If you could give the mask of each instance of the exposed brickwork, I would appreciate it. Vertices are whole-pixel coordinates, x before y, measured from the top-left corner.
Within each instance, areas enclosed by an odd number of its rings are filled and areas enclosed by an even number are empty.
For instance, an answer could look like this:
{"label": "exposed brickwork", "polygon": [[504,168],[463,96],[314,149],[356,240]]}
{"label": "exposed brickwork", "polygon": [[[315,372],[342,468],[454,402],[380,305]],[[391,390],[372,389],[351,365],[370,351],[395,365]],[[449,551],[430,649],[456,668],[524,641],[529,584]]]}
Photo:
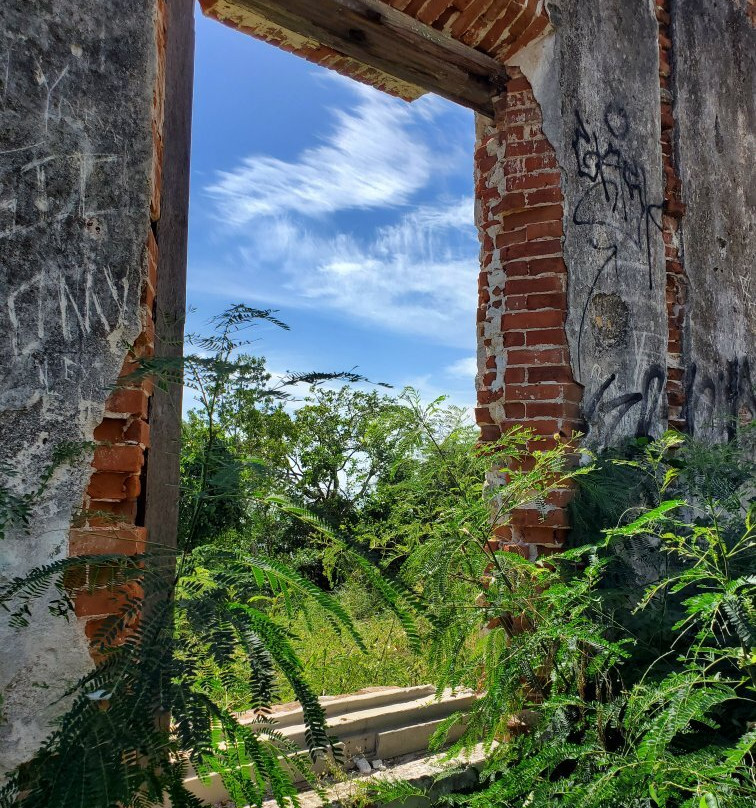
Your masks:
{"label": "exposed brickwork", "polygon": [[667,355],[667,380],[666,385],[669,408],[669,426],[681,430],[685,430],[685,394],[683,345],[688,285],[681,253],[680,224],[686,209],[681,197],[681,184],[678,172],[675,145],[675,124],[673,102],[673,49],[670,28],[669,0],[656,0],[656,14],[659,26],[659,69],[661,116],[661,139],[665,185],[665,201],[662,221],[665,246],[666,274],[666,296],[669,333]]}
{"label": "exposed brickwork", "polygon": [[[442,32],[503,62],[546,30],[549,22],[542,0],[386,0],[386,4]],[[238,30],[347,76],[407,100],[414,100],[423,94],[424,90],[409,83],[400,81],[318,42],[272,24],[234,0],[199,0],[204,14]]]}
{"label": "exposed brickwork", "polygon": [[[582,391],[572,375],[565,329],[567,274],[562,252],[563,200],[556,154],[543,133],[541,113],[530,85],[520,71],[512,68],[506,94],[496,100],[496,120],[489,125],[480,119],[475,157],[477,216],[481,246],[481,269],[479,280],[478,337],[484,353],[479,360],[477,419],[483,440],[495,441],[504,430],[520,424],[547,438],[535,447],[545,448],[581,429],[580,404]],[[525,509],[513,515],[511,525],[498,529],[499,539],[514,546],[538,547],[539,553],[561,547],[568,529],[564,506],[569,500],[569,492],[557,491],[543,510]]]}
{"label": "exposed brickwork", "polygon": [[542,0],[387,0],[388,4],[412,17],[494,57],[504,61],[516,51],[521,49],[544,31],[548,24],[548,18]]}
{"label": "exposed brickwork", "polygon": [[[94,470],[87,489],[79,522],[69,535],[69,555],[120,553],[131,554],[143,552],[147,543],[146,529],[141,525],[140,498],[143,494],[143,478],[149,444],[149,403],[153,388],[150,379],[135,383],[121,382],[106,401],[104,418],[93,434],[97,444],[92,463]],[[153,93],[152,126],[153,149],[150,206],[151,227],[146,235],[145,256],[146,273],[141,294],[142,331],[129,352],[121,372],[122,379],[133,373],[137,366],[133,363],[137,358],[153,356],[154,348],[154,320],[157,286],[158,248],[153,226],[160,217],[162,172],[166,37],[166,0],[156,0],[156,78]],[[74,598],[76,616],[86,620],[86,635],[91,638],[104,617],[116,613],[128,598],[138,593],[132,586],[115,591],[105,586],[93,587],[89,576],[99,574],[91,569],[85,572],[82,581],[69,582]]]}

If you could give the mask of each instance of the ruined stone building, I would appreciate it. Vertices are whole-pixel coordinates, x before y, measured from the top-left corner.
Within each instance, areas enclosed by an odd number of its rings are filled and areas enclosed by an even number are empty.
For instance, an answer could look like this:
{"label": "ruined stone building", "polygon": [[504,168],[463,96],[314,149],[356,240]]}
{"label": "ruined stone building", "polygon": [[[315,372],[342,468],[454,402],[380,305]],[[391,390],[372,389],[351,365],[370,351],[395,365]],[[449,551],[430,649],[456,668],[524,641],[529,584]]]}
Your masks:
{"label": "ruined stone building", "polygon": [[[756,2],[744,0],[199,0],[206,16],[411,102],[429,90],[477,111],[474,165],[481,267],[470,267],[470,284],[477,282],[478,419],[484,440],[513,424],[526,424],[542,434],[584,432],[589,446],[601,447],[638,434],[658,435],[669,426],[700,436],[726,440],[735,423],[756,416],[756,276],[754,269]],[[65,554],[138,551],[147,542],[172,543],[176,524],[180,390],[114,385],[129,368],[128,358],[179,353],[184,296],[193,49],[192,0],[2,0],[0,21],[0,447],[14,491],[33,492],[62,444],[94,441],[95,446],[53,473],[25,528],[13,527],[0,542],[0,581]],[[0,771],[28,758],[46,734],[54,688],[91,665],[87,637],[113,606],[106,593],[74,592],[77,620],[55,619],[43,606],[26,632],[0,631],[0,686],[5,695],[0,733]],[[569,529],[558,497],[543,520],[525,513],[508,539],[531,547],[558,548]],[[247,75],[228,80],[255,81],[254,64]]]}

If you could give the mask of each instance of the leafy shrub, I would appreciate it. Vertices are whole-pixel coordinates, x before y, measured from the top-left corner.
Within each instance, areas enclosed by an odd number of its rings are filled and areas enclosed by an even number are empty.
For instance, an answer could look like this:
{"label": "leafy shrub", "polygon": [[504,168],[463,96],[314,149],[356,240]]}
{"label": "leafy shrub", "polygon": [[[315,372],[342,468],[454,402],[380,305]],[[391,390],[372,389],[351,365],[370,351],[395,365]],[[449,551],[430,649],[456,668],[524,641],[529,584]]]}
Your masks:
{"label": "leafy shrub", "polygon": [[[467,730],[452,752],[482,743],[489,753],[481,790],[447,797],[442,803],[482,808],[577,806],[584,808],[744,808],[756,802],[756,771],[754,767],[756,670],[756,510],[751,499],[754,476],[746,438],[738,445],[705,448],[671,433],[658,441],[638,444],[630,457],[614,457],[607,466],[644,494],[635,507],[623,497],[613,527],[593,533],[594,540],[538,562],[492,548],[483,515],[466,501],[468,489],[474,503],[479,491],[461,480],[459,506],[439,520],[434,538],[412,551],[403,572],[430,602],[435,627],[432,654],[441,662],[438,686],[473,687],[481,694],[467,717]],[[503,520],[513,507],[544,496],[550,486],[561,487],[568,476],[595,493],[603,481],[570,465],[570,446],[536,454],[529,472],[510,472],[508,484],[495,492],[495,508]],[[511,459],[523,458],[523,443],[512,433],[496,448]],[[619,562],[632,571],[635,558],[651,559],[642,568],[643,584],[635,573],[622,582],[612,568]],[[379,788],[373,799],[392,800],[392,788]],[[603,512],[610,517],[613,503],[604,503]],[[441,744],[446,728],[442,728],[434,742]],[[635,633],[646,621],[652,629]]]}

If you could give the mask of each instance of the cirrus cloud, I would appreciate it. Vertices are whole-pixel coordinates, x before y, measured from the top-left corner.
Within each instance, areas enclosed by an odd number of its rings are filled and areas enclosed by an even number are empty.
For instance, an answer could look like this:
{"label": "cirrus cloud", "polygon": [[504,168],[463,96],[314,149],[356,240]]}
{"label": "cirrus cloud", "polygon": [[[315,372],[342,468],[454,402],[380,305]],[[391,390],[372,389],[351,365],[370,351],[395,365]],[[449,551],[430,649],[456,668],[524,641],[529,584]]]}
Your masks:
{"label": "cirrus cloud", "polygon": [[436,104],[419,101],[414,107],[360,84],[351,88],[358,96],[358,103],[350,111],[334,110],[334,128],[321,144],[305,150],[294,162],[263,155],[248,156],[235,170],[219,172],[217,181],[206,189],[217,204],[221,218],[233,225],[246,225],[255,218],[293,213],[310,217],[319,217],[350,209],[363,210],[407,205],[415,193],[427,184],[436,161],[424,138],[417,129],[435,115]]}

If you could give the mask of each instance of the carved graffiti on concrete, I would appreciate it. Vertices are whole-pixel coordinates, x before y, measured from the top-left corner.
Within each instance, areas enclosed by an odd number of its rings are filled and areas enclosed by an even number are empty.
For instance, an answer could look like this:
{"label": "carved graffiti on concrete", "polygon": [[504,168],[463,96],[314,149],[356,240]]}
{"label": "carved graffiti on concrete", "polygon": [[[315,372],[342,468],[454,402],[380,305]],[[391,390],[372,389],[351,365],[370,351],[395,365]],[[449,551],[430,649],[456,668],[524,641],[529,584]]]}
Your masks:
{"label": "carved graffiti on concrete", "polygon": [[5,278],[10,291],[0,303],[0,344],[4,348],[0,362],[0,404],[5,411],[28,409],[49,393],[61,394],[67,383],[76,388],[104,372],[101,351],[123,351],[119,330],[128,317],[138,291],[132,247],[128,240],[124,212],[130,208],[130,157],[118,132],[109,130],[100,118],[96,99],[81,91],[82,57],[75,46],[63,58],[47,56],[10,39],[0,53],[0,115],[3,124],[0,154],[0,278]]}

